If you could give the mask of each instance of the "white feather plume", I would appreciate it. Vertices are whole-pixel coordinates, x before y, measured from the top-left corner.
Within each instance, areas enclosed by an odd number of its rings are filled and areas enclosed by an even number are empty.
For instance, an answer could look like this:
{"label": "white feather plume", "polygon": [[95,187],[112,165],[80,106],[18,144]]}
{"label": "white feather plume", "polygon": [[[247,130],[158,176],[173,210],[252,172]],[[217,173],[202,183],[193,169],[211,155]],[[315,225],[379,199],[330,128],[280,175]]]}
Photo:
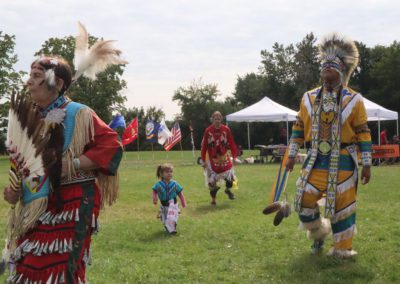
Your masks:
{"label": "white feather plume", "polygon": [[76,80],[82,75],[90,79],[95,80],[97,74],[105,70],[108,66],[112,65],[116,65],[127,64],[128,62],[120,58],[121,51],[113,47],[113,40],[100,40],[96,42],[93,46],[89,48],[88,40],[89,38],[86,28],[78,21],[79,34],[76,38],[76,45],[74,59],[74,64],[76,72],[72,80]]}
{"label": "white feather plume", "polygon": [[48,69],[47,71],[46,69],[45,75],[45,79],[48,85],[48,86],[53,87],[57,86],[56,85],[56,78],[55,73],[53,69]]}

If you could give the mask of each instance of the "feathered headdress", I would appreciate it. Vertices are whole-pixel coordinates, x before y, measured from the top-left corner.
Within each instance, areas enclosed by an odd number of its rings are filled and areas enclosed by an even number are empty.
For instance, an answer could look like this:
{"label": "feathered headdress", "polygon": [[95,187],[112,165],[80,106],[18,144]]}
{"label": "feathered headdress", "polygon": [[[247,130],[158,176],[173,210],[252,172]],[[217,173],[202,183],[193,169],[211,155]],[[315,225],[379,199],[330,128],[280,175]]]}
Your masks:
{"label": "feathered headdress", "polygon": [[89,44],[88,42],[89,36],[87,31],[85,27],[78,21],[79,34],[76,38],[76,45],[74,59],[74,64],[76,72],[73,78],[74,81],[78,79],[82,75],[83,75],[90,79],[95,80],[97,74],[105,70],[108,66],[113,65],[118,65],[127,64],[128,62],[120,58],[121,51],[113,47],[113,40],[101,40],[97,41],[94,45],[89,48]]}
{"label": "feathered headdress", "polygon": [[320,57],[322,65],[322,70],[326,68],[333,68],[339,72],[343,78],[342,84],[347,85],[351,75],[358,64],[359,60],[359,53],[354,41],[336,33],[333,33],[326,36],[321,42],[319,49]]}

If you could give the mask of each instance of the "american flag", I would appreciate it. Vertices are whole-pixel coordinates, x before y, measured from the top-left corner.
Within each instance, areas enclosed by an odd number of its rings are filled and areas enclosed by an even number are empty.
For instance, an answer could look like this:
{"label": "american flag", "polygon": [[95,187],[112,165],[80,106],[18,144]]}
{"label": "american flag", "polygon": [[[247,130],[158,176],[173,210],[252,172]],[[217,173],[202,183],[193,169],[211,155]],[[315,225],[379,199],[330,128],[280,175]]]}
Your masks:
{"label": "american flag", "polygon": [[171,130],[172,136],[165,142],[164,147],[166,151],[168,151],[182,139],[180,138],[182,138],[180,129],[179,124],[180,123],[176,122]]}

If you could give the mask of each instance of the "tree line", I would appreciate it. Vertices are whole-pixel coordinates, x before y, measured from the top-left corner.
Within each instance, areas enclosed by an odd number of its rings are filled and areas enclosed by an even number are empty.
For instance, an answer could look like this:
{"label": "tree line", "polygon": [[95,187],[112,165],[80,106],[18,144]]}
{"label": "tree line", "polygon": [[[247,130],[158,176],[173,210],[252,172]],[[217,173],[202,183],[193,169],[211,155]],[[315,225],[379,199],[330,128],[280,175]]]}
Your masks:
{"label": "tree line", "polygon": [[[199,149],[204,129],[210,124],[209,119],[213,111],[220,110],[224,115],[237,111],[254,103],[267,96],[273,100],[292,109],[297,110],[302,94],[306,91],[320,85],[317,39],[313,33],[308,33],[299,43],[286,45],[275,42],[271,48],[260,51],[260,64],[257,70],[238,77],[233,93],[223,99],[216,83],[205,83],[200,79],[195,80],[187,86],[177,86],[172,99],[181,107],[181,113],[176,115],[175,120],[179,121],[183,137],[182,145],[184,149],[191,149],[189,123],[191,122],[194,132],[195,145]],[[105,122],[111,121],[113,113],[120,112],[128,123],[135,117],[139,117],[139,146],[141,150],[149,149],[149,145],[145,143],[145,124],[147,119],[159,120],[166,115],[163,110],[155,107],[144,108],[140,107],[125,108],[126,97],[122,92],[126,87],[126,81],[122,79],[125,66],[112,66],[98,76],[100,80],[92,81],[82,77],[69,89],[68,94],[73,100],[89,105]],[[400,72],[400,42],[394,41],[389,46],[377,45],[369,48],[363,42],[357,42],[361,60],[350,81],[350,87],[361,92],[365,97],[391,110],[400,112],[400,81],[397,76]],[[24,72],[15,70],[14,65],[19,60],[15,51],[15,36],[0,31],[0,117],[0,124],[3,133],[0,137],[1,147],[3,147],[4,136],[8,106],[7,100],[12,92],[21,91]],[[49,38],[34,55],[49,54],[57,54],[67,59],[73,68],[74,37],[70,36],[62,38]],[[274,143],[278,142],[279,128],[287,126],[283,123],[252,123],[250,127],[252,145]],[[247,123],[229,123],[237,143],[247,149]],[[396,122],[383,122],[391,134],[395,134]],[[377,123],[370,123],[373,136],[377,139]],[[137,143],[128,145],[127,150],[137,150]],[[98,39],[90,35],[90,43],[92,44]]]}

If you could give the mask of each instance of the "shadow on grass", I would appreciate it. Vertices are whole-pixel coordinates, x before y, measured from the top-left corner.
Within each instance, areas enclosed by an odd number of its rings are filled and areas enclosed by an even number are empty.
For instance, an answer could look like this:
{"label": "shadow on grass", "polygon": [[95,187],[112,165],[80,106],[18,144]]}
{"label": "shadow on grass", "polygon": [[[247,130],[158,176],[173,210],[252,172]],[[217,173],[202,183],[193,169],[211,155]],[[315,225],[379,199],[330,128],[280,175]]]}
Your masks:
{"label": "shadow on grass", "polygon": [[192,211],[194,215],[203,215],[205,214],[217,212],[229,209],[231,208],[230,204],[228,202],[224,202],[218,203],[218,201],[217,200],[217,205],[212,205],[209,203],[203,204],[195,207]]}
{"label": "shadow on grass", "polygon": [[290,279],[293,279],[295,283],[368,283],[374,280],[375,276],[373,272],[368,268],[361,265],[357,260],[357,258],[348,260],[344,260],[328,257],[324,254],[318,255],[304,254],[292,258],[288,268],[289,273],[285,275]]}
{"label": "shadow on grass", "polygon": [[150,243],[156,241],[164,241],[170,239],[168,238],[173,238],[177,236],[178,235],[172,235],[163,230],[161,223],[160,225],[160,230],[152,233],[150,235],[146,235],[140,238],[139,239],[140,242],[146,243]]}

